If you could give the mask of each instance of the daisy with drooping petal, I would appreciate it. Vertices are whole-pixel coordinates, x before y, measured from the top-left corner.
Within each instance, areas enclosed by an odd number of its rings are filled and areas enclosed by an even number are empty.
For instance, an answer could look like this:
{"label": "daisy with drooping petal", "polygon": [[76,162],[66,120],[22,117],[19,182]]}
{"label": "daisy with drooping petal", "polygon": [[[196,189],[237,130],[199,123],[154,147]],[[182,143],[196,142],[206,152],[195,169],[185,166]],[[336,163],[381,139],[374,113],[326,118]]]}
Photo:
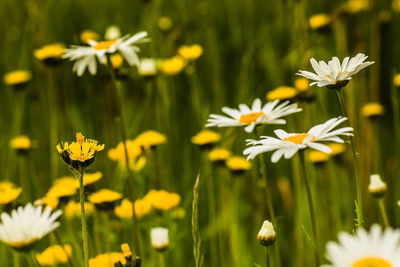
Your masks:
{"label": "daisy with drooping petal", "polygon": [[361,228],[357,229],[356,234],[352,235],[345,232],[339,233],[339,242],[328,242],[326,257],[331,264],[323,265],[323,267],[400,267],[400,231],[389,228],[383,230],[380,225],[375,224],[371,228],[369,232]]}
{"label": "daisy with drooping petal", "polygon": [[374,63],[374,61],[363,62],[369,57],[359,52],[356,56],[350,59],[349,57],[344,58],[342,64],[337,57],[334,57],[327,63],[323,61],[319,61],[319,63],[313,58],[309,59],[313,68],[316,73],[301,70],[296,74],[315,81],[310,84],[310,87],[316,83],[318,87],[322,87],[326,86],[330,89],[339,89],[346,86],[350,80],[352,75],[354,75],[366,67]]}
{"label": "daisy with drooping petal", "polygon": [[139,66],[139,59],[136,53],[141,50],[135,45],[141,43],[148,42],[147,33],[143,31],[131,36],[129,34],[119,39],[99,42],[92,40],[88,41],[89,46],[73,46],[70,48],[65,50],[64,58],[68,58],[72,61],[76,61],[72,70],[76,72],[78,76],[82,76],[87,67],[91,75],[95,75],[97,71],[96,57],[101,63],[105,64],[107,58],[106,54],[112,54],[119,51],[130,66],[134,65]]}
{"label": "daisy with drooping petal", "polygon": [[289,104],[289,100],[279,104],[279,100],[269,102],[262,106],[261,100],[257,98],[253,102],[252,106],[250,107],[244,104],[240,104],[238,109],[234,109],[227,107],[223,107],[222,111],[230,117],[216,114],[211,114],[205,127],[211,127],[215,126],[222,127],[227,127],[244,126],[246,132],[252,132],[256,125],[261,124],[284,124],[287,122],[283,119],[279,119],[282,117],[294,113],[302,111],[302,109],[297,107],[297,104]]}
{"label": "daisy with drooping petal", "polygon": [[345,143],[339,136],[341,135],[348,136],[352,135],[353,128],[348,127],[333,129],[348,118],[342,117],[337,117],[329,120],[322,124],[317,125],[313,127],[306,133],[288,133],[282,129],[275,130],[275,134],[279,137],[277,138],[266,136],[261,136],[262,140],[254,140],[248,139],[247,144],[252,146],[244,150],[244,155],[248,155],[247,159],[253,159],[259,154],[270,151],[275,151],[270,160],[275,163],[283,156],[287,159],[291,158],[298,150],[307,148],[307,147],[327,153],[329,153],[333,150],[328,146],[320,143],[322,141],[330,141],[340,143]]}
{"label": "daisy with drooping petal", "polygon": [[24,207],[20,207],[11,212],[11,216],[6,213],[1,213],[0,236],[0,240],[9,246],[17,250],[28,250],[38,241],[44,236],[51,232],[59,226],[59,222],[55,221],[62,215],[62,210],[55,211],[53,214],[51,208],[47,208],[42,212],[42,206],[34,207],[29,203]]}

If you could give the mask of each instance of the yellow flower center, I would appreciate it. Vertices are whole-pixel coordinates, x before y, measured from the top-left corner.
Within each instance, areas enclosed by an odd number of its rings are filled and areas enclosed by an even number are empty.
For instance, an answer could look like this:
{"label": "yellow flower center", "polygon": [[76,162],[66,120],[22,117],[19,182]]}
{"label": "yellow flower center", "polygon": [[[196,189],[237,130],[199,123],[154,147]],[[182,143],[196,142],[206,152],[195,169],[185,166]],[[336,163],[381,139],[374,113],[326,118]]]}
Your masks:
{"label": "yellow flower center", "polygon": [[390,263],[386,260],[381,258],[372,257],[368,257],[357,261],[351,266],[354,267],[392,267],[392,264]]}
{"label": "yellow flower center", "polygon": [[76,136],[77,143],[82,144],[83,140],[84,142],[84,137],[81,133],[77,133]]}
{"label": "yellow flower center", "polygon": [[[294,143],[298,145],[303,144],[305,138],[309,136],[311,134],[307,133],[300,133],[302,134],[298,134],[284,138],[283,141],[288,141]],[[311,141],[315,140],[315,137],[313,137]]]}
{"label": "yellow flower center", "polygon": [[250,124],[257,121],[258,118],[266,114],[262,112],[255,112],[253,113],[245,114],[240,116],[239,122],[245,124]]}
{"label": "yellow flower center", "polygon": [[94,44],[93,49],[98,50],[108,50],[110,49],[112,45],[116,44],[117,40],[109,40],[111,41],[106,41],[98,42],[95,46]]}

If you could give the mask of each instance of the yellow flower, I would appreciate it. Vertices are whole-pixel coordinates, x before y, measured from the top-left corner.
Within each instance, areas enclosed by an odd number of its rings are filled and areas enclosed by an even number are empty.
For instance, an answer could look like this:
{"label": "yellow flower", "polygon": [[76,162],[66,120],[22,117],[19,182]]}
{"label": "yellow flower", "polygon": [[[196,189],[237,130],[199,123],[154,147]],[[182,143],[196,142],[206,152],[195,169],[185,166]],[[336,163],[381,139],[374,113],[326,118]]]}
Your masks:
{"label": "yellow flower", "polygon": [[[64,208],[64,212],[66,217],[69,219],[80,217],[81,213],[81,209],[80,204],[81,203],[70,200],[66,205]],[[92,214],[94,210],[94,206],[92,203],[86,202],[84,203],[85,209],[85,214],[88,215]]]}
{"label": "yellow flower", "polygon": [[220,161],[224,161],[230,157],[231,153],[232,152],[224,148],[213,148],[208,154],[208,159],[211,161],[215,162]]}
{"label": "yellow flower", "polygon": [[150,149],[148,148],[154,147],[160,144],[162,144],[166,142],[166,136],[158,132],[152,130],[148,130],[140,134],[136,139],[137,144],[145,149]]}
{"label": "yellow flower", "polygon": [[4,181],[0,182],[0,204],[7,204],[13,201],[21,194],[22,190],[22,188],[21,187],[17,187],[12,183],[7,181]]}
{"label": "yellow flower", "polygon": [[89,259],[89,267],[114,267],[114,264],[119,261],[123,264],[125,264],[126,260],[123,253],[119,252],[108,252],[110,253],[100,254],[93,258]]}
{"label": "yellow flower", "polygon": [[376,102],[372,102],[365,104],[362,108],[362,112],[363,116],[368,117],[372,117],[379,116],[384,114],[384,107],[378,103]]}
{"label": "yellow flower", "polygon": [[[83,185],[86,186],[94,183],[101,179],[103,175],[102,172],[98,171],[99,172],[91,173],[84,173],[83,178]],[[78,187],[79,185],[79,181],[75,180],[77,184]]]}
{"label": "yellow flower", "polygon": [[181,198],[178,194],[174,193],[170,193],[164,190],[158,190],[160,191],[152,190],[148,192],[148,193],[144,198],[144,200],[149,202],[155,209],[167,211],[179,205]]}
{"label": "yellow flower", "polygon": [[[114,69],[117,69],[121,67],[123,63],[123,57],[119,54],[113,54],[110,56],[111,62],[111,64]],[[105,64],[107,64],[107,61],[105,61]]]}
{"label": "yellow flower", "polygon": [[76,142],[73,142],[69,145],[68,142],[64,142],[57,145],[56,147],[59,153],[62,157],[65,162],[75,169],[84,168],[88,166],[93,163],[95,158],[96,152],[100,151],[104,149],[104,144],[98,146],[98,141],[89,139],[84,139],[84,136],[80,133],[76,133]]}
{"label": "yellow flower", "polygon": [[82,43],[87,44],[91,40],[98,41],[100,38],[99,34],[96,33],[96,32],[89,30],[84,30],[80,35],[80,39]]}
{"label": "yellow flower", "polygon": [[314,163],[320,163],[328,161],[330,157],[330,154],[315,150],[312,150],[309,154],[309,160]]}
{"label": "yellow flower", "polygon": [[11,148],[12,148],[20,152],[23,152],[28,150],[32,147],[32,143],[29,137],[28,136],[20,135],[22,136],[18,136],[12,139],[10,143]]}
{"label": "yellow flower", "polygon": [[[121,205],[115,207],[114,211],[117,217],[121,218],[122,219],[128,219],[132,218],[132,204],[130,200],[126,198],[122,200]],[[152,209],[151,203],[142,199],[138,199],[137,201],[136,199],[134,205],[136,217],[140,218],[149,213]]]}
{"label": "yellow flower", "polygon": [[175,75],[181,72],[186,65],[186,63],[184,59],[182,57],[178,56],[174,56],[174,57],[167,59],[162,60],[160,63],[160,68],[163,73],[167,75]]}
{"label": "yellow flower", "polygon": [[191,142],[194,144],[201,146],[206,146],[217,142],[221,139],[221,135],[219,133],[209,130],[202,130],[202,131],[198,133],[194,136],[191,138]]}
{"label": "yellow flower", "polygon": [[55,197],[50,197],[46,196],[42,198],[35,201],[34,204],[35,206],[44,205],[46,209],[48,207],[49,207],[53,210],[55,210],[57,207],[59,203],[59,198]]}
{"label": "yellow flower", "polygon": [[311,16],[309,19],[309,25],[312,30],[314,30],[322,28],[328,25],[332,21],[332,17],[330,15],[326,14],[318,14]]}
{"label": "yellow flower", "polygon": [[24,85],[30,81],[32,76],[30,71],[22,70],[17,70],[8,73],[4,75],[3,79],[5,83],[5,84],[15,87],[16,89],[20,89],[20,87]]}
{"label": "yellow flower", "polygon": [[49,65],[53,65],[59,63],[61,60],[64,53],[65,47],[63,44],[59,43],[56,43],[52,44],[46,45],[41,48],[34,51],[34,56],[39,60],[44,62]]}
{"label": "yellow flower", "polygon": [[[126,142],[130,167],[133,171],[138,172],[143,169],[146,164],[146,157],[142,156],[142,152],[143,152],[139,143],[135,140],[127,140]],[[118,161],[120,167],[124,169],[126,167],[125,164],[125,153],[124,146],[122,142],[120,142],[116,147],[109,150],[108,151],[108,156],[111,160],[116,161]]]}
{"label": "yellow flower", "polygon": [[109,203],[115,202],[123,197],[122,194],[118,193],[118,192],[107,189],[102,189],[90,195],[88,198],[89,201],[94,204]]}
{"label": "yellow flower", "polygon": [[294,82],[295,88],[300,91],[305,91],[309,88],[309,84],[308,79],[304,78],[297,78]]}
{"label": "yellow flower", "polygon": [[185,45],[180,47],[179,46],[178,51],[179,55],[188,60],[192,60],[196,59],[202,55],[203,51],[203,47],[197,44],[192,44],[194,45],[188,46]]}
{"label": "yellow flower", "polygon": [[79,187],[79,185],[77,181],[74,177],[70,176],[64,176],[54,181],[53,185],[48,191],[46,194],[46,197],[54,198],[58,198],[69,197],[75,195],[76,192]]}
{"label": "yellow flower", "polygon": [[62,263],[68,263],[68,258],[70,258],[72,253],[72,247],[69,245],[65,245],[62,247],[58,245],[54,245],[49,247],[42,252],[36,254],[36,258],[41,266],[53,266]]}
{"label": "yellow flower", "polygon": [[369,10],[372,6],[372,2],[371,4],[369,0],[350,0],[345,4],[344,8],[346,11],[353,14],[356,13],[366,10]]}
{"label": "yellow flower", "polygon": [[251,162],[247,161],[246,158],[239,156],[233,156],[226,160],[226,163],[227,167],[233,171],[241,171],[248,170],[250,169],[252,165]]}
{"label": "yellow flower", "polygon": [[168,17],[164,16],[158,19],[158,25],[161,30],[166,31],[172,28],[173,24],[172,20]]}
{"label": "yellow flower", "polygon": [[[393,82],[396,87],[400,87],[400,73],[398,74],[396,74],[393,79]],[[399,6],[400,4],[400,0],[399,1]],[[400,13],[400,8],[399,11]]]}
{"label": "yellow flower", "polygon": [[281,86],[267,93],[267,97],[266,95],[267,100],[271,101],[276,100],[283,100],[290,99],[296,96],[297,95],[297,91],[295,88],[286,86]]}

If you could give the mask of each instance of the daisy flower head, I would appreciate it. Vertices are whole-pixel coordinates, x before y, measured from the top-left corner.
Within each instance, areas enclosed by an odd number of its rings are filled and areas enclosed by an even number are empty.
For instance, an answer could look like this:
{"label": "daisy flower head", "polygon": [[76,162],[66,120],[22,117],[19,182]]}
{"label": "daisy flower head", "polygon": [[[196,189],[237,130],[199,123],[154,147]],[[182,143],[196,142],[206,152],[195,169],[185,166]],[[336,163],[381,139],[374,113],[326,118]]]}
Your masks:
{"label": "daisy flower head", "polygon": [[65,50],[63,57],[75,62],[73,70],[78,76],[82,76],[87,67],[91,75],[95,75],[97,71],[96,57],[100,63],[106,64],[107,54],[113,54],[117,52],[121,53],[130,66],[139,65],[139,59],[136,53],[141,50],[136,45],[141,43],[148,42],[147,33],[143,31],[131,36],[128,34],[118,39],[98,42],[93,40],[88,41],[89,46],[71,46],[71,48]]}
{"label": "daisy flower head", "polygon": [[62,215],[61,209],[52,213],[51,208],[47,208],[43,211],[41,206],[33,207],[31,202],[24,207],[21,206],[11,212],[11,215],[4,212],[1,214],[0,233],[0,240],[10,247],[11,247],[17,250],[25,251],[30,249],[38,241],[44,236],[51,232],[59,226],[59,222],[55,221]]}
{"label": "daisy flower head", "polygon": [[353,128],[349,127],[334,129],[340,124],[348,118],[342,117],[337,117],[329,120],[322,124],[317,125],[313,127],[306,133],[288,133],[282,129],[274,130],[278,138],[266,136],[261,136],[261,140],[256,140],[248,139],[247,144],[251,146],[244,150],[243,154],[246,155],[248,160],[253,158],[262,153],[272,151],[276,151],[272,154],[271,161],[274,163],[278,162],[283,155],[286,159],[290,158],[300,150],[308,147],[320,151],[331,154],[332,150],[329,146],[319,143],[322,141],[328,141],[340,143],[345,143],[339,136],[351,136],[352,134]]}
{"label": "daisy flower head", "polygon": [[389,228],[383,230],[380,225],[375,224],[371,228],[369,232],[361,228],[357,229],[356,233],[353,235],[343,232],[339,234],[339,242],[328,242],[327,247],[326,257],[330,263],[321,267],[365,267],[369,266],[382,267],[400,267],[400,246],[399,242],[400,238],[400,231]]}
{"label": "daisy flower head", "polygon": [[369,57],[362,53],[358,53],[356,56],[350,59],[349,57],[344,58],[342,64],[337,57],[333,57],[328,63],[321,61],[317,62],[314,58],[309,59],[313,68],[316,73],[314,73],[307,71],[301,70],[296,74],[311,80],[315,80],[309,85],[311,86],[315,84],[319,87],[323,87],[325,86],[331,89],[339,89],[345,87],[348,83],[353,75],[354,75],[366,67],[374,63],[374,61],[369,61],[363,62]]}
{"label": "daisy flower head", "polygon": [[222,111],[229,116],[211,114],[207,122],[206,127],[239,127],[243,126],[246,132],[252,132],[257,124],[285,124],[286,122],[282,117],[298,112],[302,111],[302,109],[297,107],[296,103],[290,105],[288,100],[280,104],[278,99],[271,102],[268,102],[262,106],[262,101],[258,98],[253,101],[251,108],[245,104],[240,104],[239,109],[235,109],[223,106]]}

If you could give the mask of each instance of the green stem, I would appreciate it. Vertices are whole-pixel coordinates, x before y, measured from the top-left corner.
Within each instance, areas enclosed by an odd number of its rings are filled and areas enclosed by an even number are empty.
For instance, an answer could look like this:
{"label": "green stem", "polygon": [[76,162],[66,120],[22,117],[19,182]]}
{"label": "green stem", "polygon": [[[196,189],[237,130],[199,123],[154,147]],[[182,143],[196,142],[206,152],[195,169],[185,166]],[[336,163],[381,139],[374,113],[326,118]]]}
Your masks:
{"label": "green stem", "polygon": [[19,253],[15,251],[13,251],[13,259],[14,267],[20,267],[20,260]]}
{"label": "green stem", "polygon": [[84,257],[85,267],[89,267],[89,258],[88,239],[88,235],[86,221],[85,208],[84,203],[85,205],[84,187],[83,182],[83,175],[84,171],[83,167],[80,167],[79,172],[77,173],[79,177],[77,177],[79,180],[80,190],[80,196],[81,216],[82,231],[83,247]]}
{"label": "green stem", "polygon": [[29,254],[30,254],[32,261],[34,266],[41,267],[41,266],[37,259],[33,250],[31,250]]}
{"label": "green stem", "polygon": [[67,252],[67,251],[64,247],[64,243],[63,243],[61,238],[57,231],[54,231],[54,235],[56,239],[57,243],[59,243],[59,244],[63,250],[64,252],[67,256],[68,263],[70,267],[74,267],[74,265],[72,261],[71,257]]}
{"label": "green stem", "polygon": [[389,222],[388,217],[384,203],[382,198],[379,198],[378,201],[380,212],[384,222],[385,227],[390,227],[390,226]]}
{"label": "green stem", "polygon": [[[272,197],[272,191],[268,183],[267,172],[266,161],[263,153],[261,154],[260,154],[258,158],[259,158],[260,171],[264,182],[265,190],[265,194],[267,205],[268,210],[270,215],[271,221],[275,228],[277,228],[277,225],[275,213],[273,206]],[[275,256],[276,260],[276,264],[278,267],[282,266],[279,249],[278,243],[276,241],[274,248]],[[254,130],[254,133],[257,140],[260,137],[257,131],[257,126]]]}
{"label": "green stem", "polygon": [[[354,166],[356,185],[356,195],[357,199],[356,204],[356,227],[358,227],[362,226],[364,222],[363,215],[363,206],[362,202],[361,185],[361,180],[360,175],[358,158],[356,150],[353,136],[350,136],[350,142],[352,151]],[[347,115],[344,99],[343,91],[342,89],[338,89],[337,91],[336,89],[337,94],[340,104],[343,116],[349,119]],[[348,125],[350,125],[349,121],[348,120]]]}
{"label": "green stem", "polygon": [[302,174],[303,180],[305,184],[308,202],[310,215],[314,240],[314,250],[316,262],[316,267],[320,266],[320,260],[319,241],[318,230],[317,228],[315,210],[314,205],[311,188],[307,173],[306,164],[304,155],[304,151],[299,151],[299,154],[301,159],[302,169],[303,173]]}
{"label": "green stem", "polygon": [[165,267],[166,265],[165,263],[165,259],[164,252],[158,252],[159,256],[159,267]]}
{"label": "green stem", "polygon": [[[122,141],[124,145],[124,150],[126,169],[127,173],[128,193],[129,200],[134,204],[135,200],[135,196],[134,189],[132,173],[130,168],[128,152],[126,142],[126,134],[125,121],[123,115],[123,105],[121,97],[121,94],[117,85],[114,71],[109,54],[107,54],[107,59],[108,69],[112,80],[112,84],[115,92],[118,103],[118,115],[120,118],[121,135]],[[133,238],[134,243],[133,247],[136,252],[136,256],[140,256],[140,246],[138,237],[139,233],[137,227],[137,220],[135,212],[134,205],[132,205],[133,212],[132,213]]]}
{"label": "green stem", "polygon": [[266,267],[270,267],[270,251],[269,247],[265,246],[266,260]]}

